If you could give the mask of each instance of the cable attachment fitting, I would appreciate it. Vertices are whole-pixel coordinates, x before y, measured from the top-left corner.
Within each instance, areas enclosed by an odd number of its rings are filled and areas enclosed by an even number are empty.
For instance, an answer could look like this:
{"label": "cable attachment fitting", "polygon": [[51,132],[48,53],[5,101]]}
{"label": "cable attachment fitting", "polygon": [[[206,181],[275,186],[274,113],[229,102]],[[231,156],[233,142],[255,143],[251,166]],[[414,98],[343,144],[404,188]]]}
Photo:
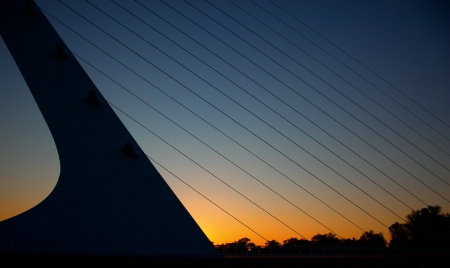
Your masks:
{"label": "cable attachment fitting", "polygon": [[93,105],[97,106],[97,107],[102,105],[101,97],[99,95],[94,89],[91,89],[88,91],[87,102]]}
{"label": "cable attachment fitting", "polygon": [[123,152],[127,155],[133,158],[138,158],[138,151],[136,147],[131,142],[127,142],[123,148]]}

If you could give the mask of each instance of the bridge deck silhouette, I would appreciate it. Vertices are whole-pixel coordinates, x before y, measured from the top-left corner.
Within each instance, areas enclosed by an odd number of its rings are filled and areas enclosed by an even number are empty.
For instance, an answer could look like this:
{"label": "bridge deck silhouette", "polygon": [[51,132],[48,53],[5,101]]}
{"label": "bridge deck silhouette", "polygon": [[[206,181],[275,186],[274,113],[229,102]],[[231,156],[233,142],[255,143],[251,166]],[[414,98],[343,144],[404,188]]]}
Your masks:
{"label": "bridge deck silhouette", "polygon": [[211,267],[256,268],[270,268],[281,267],[286,268],[303,267],[363,267],[367,268],[376,267],[425,267],[441,267],[450,261],[450,254],[429,254],[419,255],[415,254],[393,255],[353,255],[349,256],[339,255],[305,255],[301,256],[297,255],[220,255],[207,257],[189,256],[108,256],[49,254],[6,254],[4,253],[0,255],[2,260],[19,265],[28,263],[47,265],[61,265],[69,263],[75,265],[84,265],[100,263],[106,265],[110,264],[115,265],[125,265],[128,267],[148,267],[159,263],[173,267]]}

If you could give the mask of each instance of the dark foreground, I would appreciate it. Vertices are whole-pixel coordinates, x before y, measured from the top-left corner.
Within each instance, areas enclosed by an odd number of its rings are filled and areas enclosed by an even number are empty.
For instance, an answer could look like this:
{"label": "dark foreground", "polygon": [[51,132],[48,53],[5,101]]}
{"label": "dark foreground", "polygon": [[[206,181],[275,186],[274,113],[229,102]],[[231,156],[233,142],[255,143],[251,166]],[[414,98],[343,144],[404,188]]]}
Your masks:
{"label": "dark foreground", "polygon": [[147,256],[138,257],[122,256],[97,256],[75,255],[31,254],[20,254],[0,253],[0,258],[3,263],[8,263],[17,267],[24,265],[32,265],[36,267],[49,266],[58,266],[63,267],[72,266],[83,267],[95,265],[105,265],[117,267],[173,267],[177,268],[188,267],[212,267],[253,268],[273,268],[278,267],[282,268],[301,267],[329,267],[333,268],[342,267],[361,267],[365,268],[370,267],[405,267],[409,268],[442,267],[449,267],[450,263],[450,254],[430,255],[370,256],[280,256],[273,255],[243,256],[222,255],[218,257],[203,257]]}

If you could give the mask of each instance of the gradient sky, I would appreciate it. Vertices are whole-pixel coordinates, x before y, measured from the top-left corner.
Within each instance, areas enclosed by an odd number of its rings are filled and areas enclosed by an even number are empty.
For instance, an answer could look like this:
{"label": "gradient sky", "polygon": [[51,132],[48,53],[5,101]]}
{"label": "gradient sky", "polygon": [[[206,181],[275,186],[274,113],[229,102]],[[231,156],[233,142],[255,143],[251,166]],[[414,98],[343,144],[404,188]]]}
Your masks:
{"label": "gradient sky", "polygon": [[[107,100],[125,112],[115,111],[211,241],[218,244],[247,237],[257,244],[274,239],[280,242],[291,237],[310,239],[313,235],[333,232],[341,238],[358,238],[365,231],[381,232],[389,239],[388,227],[395,222],[403,222],[406,215],[427,205],[440,205],[444,212],[450,212],[450,7],[447,1],[253,1],[116,1],[40,0],[38,4]],[[29,209],[44,199],[53,189],[59,174],[58,156],[50,133],[28,89],[2,40],[0,46],[0,220],[6,219]],[[188,187],[185,182],[212,201],[215,205]]]}

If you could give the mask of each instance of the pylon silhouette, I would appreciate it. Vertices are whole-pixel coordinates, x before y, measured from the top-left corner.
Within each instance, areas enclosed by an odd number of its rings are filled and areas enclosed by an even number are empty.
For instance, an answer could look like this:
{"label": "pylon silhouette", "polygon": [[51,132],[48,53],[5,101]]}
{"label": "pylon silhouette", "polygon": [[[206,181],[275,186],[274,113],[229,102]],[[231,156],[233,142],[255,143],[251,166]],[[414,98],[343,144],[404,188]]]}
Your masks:
{"label": "pylon silhouette", "polygon": [[213,255],[218,254],[210,241],[141,149],[80,65],[36,4],[32,1],[2,0],[0,4],[0,33],[19,68],[53,136],[60,160],[60,177],[54,189],[47,198],[31,209],[0,223],[0,251],[95,254],[148,255]]}

